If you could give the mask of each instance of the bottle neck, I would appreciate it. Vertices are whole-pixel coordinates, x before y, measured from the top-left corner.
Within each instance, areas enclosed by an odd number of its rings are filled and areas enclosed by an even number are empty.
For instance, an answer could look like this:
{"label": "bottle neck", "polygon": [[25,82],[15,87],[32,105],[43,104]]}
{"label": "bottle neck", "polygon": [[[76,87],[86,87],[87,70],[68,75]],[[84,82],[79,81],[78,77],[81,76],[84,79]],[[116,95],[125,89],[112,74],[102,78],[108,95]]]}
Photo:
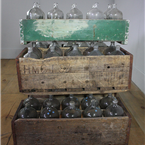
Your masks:
{"label": "bottle neck", "polygon": [[112,7],[112,5],[110,4],[108,4],[108,9],[111,9]]}
{"label": "bottle neck", "polygon": [[117,8],[117,4],[113,4],[112,7],[113,8]]}
{"label": "bottle neck", "polygon": [[115,42],[111,42],[111,45],[109,46],[115,46]]}
{"label": "bottle neck", "polygon": [[73,94],[70,94],[69,97],[72,98],[74,97]]}
{"label": "bottle neck", "polygon": [[73,50],[78,50],[78,46],[79,45],[75,44],[72,46]]}
{"label": "bottle neck", "polygon": [[95,3],[92,7],[94,9],[96,9],[97,8],[99,3]]}
{"label": "bottle neck", "polygon": [[96,44],[94,47],[94,50],[98,50],[98,46]]}
{"label": "bottle neck", "polygon": [[37,8],[35,7],[40,8],[40,4],[38,2],[34,2],[33,7],[33,8]]}
{"label": "bottle neck", "polygon": [[58,3],[54,3],[53,8],[56,8],[54,9],[58,8]]}
{"label": "bottle neck", "polygon": [[71,9],[77,8],[77,5],[75,4],[73,4]]}

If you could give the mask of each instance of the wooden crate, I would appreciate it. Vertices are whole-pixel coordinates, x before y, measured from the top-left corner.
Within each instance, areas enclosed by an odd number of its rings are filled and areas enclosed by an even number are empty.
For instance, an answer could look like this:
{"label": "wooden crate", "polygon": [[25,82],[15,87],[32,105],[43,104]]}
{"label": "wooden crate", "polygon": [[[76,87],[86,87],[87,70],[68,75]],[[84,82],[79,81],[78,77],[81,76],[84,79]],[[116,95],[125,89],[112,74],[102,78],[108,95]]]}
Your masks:
{"label": "wooden crate", "polygon": [[133,58],[132,54],[121,48],[121,50],[127,55],[112,56],[114,55],[102,56],[76,56],[68,57],[64,56],[60,57],[55,57],[44,59],[23,58],[23,54],[27,53],[27,48],[25,48],[16,59],[17,70],[19,87],[20,92],[27,94],[34,95],[45,95],[50,94],[54,95],[67,94],[85,94],[94,93],[92,94],[99,93],[113,93],[126,91],[131,88],[131,84],[132,66]]}
{"label": "wooden crate", "polygon": [[[84,117],[71,119],[61,118],[61,114],[59,119],[43,119],[39,118],[33,119],[18,119],[18,113],[19,111],[22,107],[22,101],[19,106],[16,112],[12,121],[12,126],[14,145],[126,145],[128,144],[131,121],[131,118],[128,112],[122,103],[118,97],[119,104],[124,110],[125,111],[124,116],[116,117],[109,117],[87,118],[82,118]],[[59,100],[62,100],[63,97],[59,96]],[[78,97],[81,101],[82,97],[79,96]],[[101,98],[101,97],[97,95],[96,98]],[[39,97],[48,97],[46,96],[36,96]]]}

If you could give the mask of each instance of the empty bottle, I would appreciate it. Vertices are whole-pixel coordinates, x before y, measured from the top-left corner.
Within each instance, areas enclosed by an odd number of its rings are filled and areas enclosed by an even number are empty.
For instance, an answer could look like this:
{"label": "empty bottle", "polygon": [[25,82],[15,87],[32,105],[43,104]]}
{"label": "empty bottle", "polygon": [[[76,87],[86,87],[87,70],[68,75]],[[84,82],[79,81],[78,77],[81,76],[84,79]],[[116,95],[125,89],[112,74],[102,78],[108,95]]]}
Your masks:
{"label": "empty bottle", "polygon": [[62,109],[63,109],[70,105],[69,103],[70,101],[74,101],[75,103],[75,105],[78,109],[80,105],[80,104],[79,100],[75,97],[73,96],[75,95],[71,94],[69,96],[62,100]]}
{"label": "empty bottle", "polygon": [[119,10],[117,8],[117,4],[113,4],[112,7],[112,8],[108,13],[108,19],[123,19],[123,13]]}
{"label": "empty bottle", "polygon": [[104,116],[107,117],[112,117],[119,116],[123,116],[124,115],[124,111],[122,107],[117,104],[118,102],[118,101],[115,97],[111,105],[108,106],[104,112]]}
{"label": "empty bottle", "polygon": [[86,18],[87,19],[104,19],[105,17],[104,13],[98,9],[98,7],[99,3],[95,3],[92,7],[92,8],[88,13],[87,11]]}
{"label": "empty bottle", "polygon": [[26,106],[20,110],[18,114],[18,118],[37,118],[37,112],[35,108],[34,110],[33,106],[32,108],[30,102],[28,102],[24,105]]}
{"label": "empty bottle", "polygon": [[112,52],[116,50],[115,42],[111,42],[110,46],[106,49],[105,49],[103,53],[105,54],[103,55],[110,55],[111,53]]}
{"label": "empty bottle", "polygon": [[33,8],[28,11],[27,12],[26,19],[45,19],[45,13],[40,9],[40,5],[36,2],[34,2],[33,7]]}
{"label": "empty bottle", "polygon": [[98,105],[95,104],[97,104],[95,99],[92,99],[90,105],[84,110],[83,115],[85,117],[91,117],[92,118],[97,117],[101,117],[102,116],[102,112],[100,108],[99,109]]}
{"label": "empty bottle", "polygon": [[108,16],[109,12],[112,8],[112,5],[110,4],[108,4],[108,8],[104,13],[104,14],[107,20],[109,17]]}
{"label": "empty bottle", "polygon": [[29,96],[28,98],[23,101],[23,106],[25,106],[25,104],[29,102],[31,107],[35,108],[36,110],[40,110],[41,108],[40,103],[37,99],[32,96]]}
{"label": "empty bottle", "polygon": [[52,106],[51,102],[47,102],[46,105],[46,107],[42,110],[40,114],[40,118],[59,118],[59,113],[57,109],[53,107]]}
{"label": "empty bottle", "polygon": [[73,4],[71,9],[69,13],[66,14],[66,19],[83,19],[83,15],[81,11],[78,9],[76,4]]}
{"label": "empty bottle", "polygon": [[112,93],[109,93],[107,97],[103,97],[100,101],[100,108],[102,109],[106,109],[112,102],[114,98],[112,95]]}
{"label": "empty bottle", "polygon": [[54,3],[53,8],[52,10],[48,11],[47,15],[47,19],[63,19],[64,18],[64,14],[63,13],[58,7],[58,3]]}
{"label": "empty bottle", "polygon": [[98,45],[94,45],[94,47],[93,51],[91,51],[88,55],[90,56],[103,55],[99,50],[98,47]]}
{"label": "empty bottle", "polygon": [[63,110],[62,111],[62,118],[80,118],[81,117],[81,113],[80,109],[77,108],[74,101],[70,101],[69,104],[70,105]]}
{"label": "empty bottle", "polygon": [[99,104],[98,100],[94,98],[96,97],[93,96],[93,94],[90,94],[88,95],[82,100],[81,105],[82,110],[84,110],[91,104],[91,100],[96,100],[95,103],[97,107]]}
{"label": "empty bottle", "polygon": [[48,102],[51,102],[51,107],[53,107],[57,109],[58,110],[60,110],[60,103],[57,99],[52,96],[54,95],[49,95],[49,99],[48,97],[43,103],[43,108],[45,108],[46,107]]}
{"label": "empty bottle", "polygon": [[116,50],[112,52],[111,51],[111,55],[126,55],[120,50],[120,46],[118,45],[116,45]]}

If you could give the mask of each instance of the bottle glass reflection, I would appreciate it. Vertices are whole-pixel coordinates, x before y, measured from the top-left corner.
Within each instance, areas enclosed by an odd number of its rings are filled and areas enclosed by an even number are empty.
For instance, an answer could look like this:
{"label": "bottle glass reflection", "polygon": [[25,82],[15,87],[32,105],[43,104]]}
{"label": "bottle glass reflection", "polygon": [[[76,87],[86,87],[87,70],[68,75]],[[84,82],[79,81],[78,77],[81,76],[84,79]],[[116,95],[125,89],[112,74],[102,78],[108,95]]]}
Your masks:
{"label": "bottle glass reflection", "polygon": [[30,102],[28,102],[24,105],[26,106],[20,110],[18,114],[18,118],[37,118],[37,112],[35,108],[34,110],[33,106],[32,108]]}
{"label": "bottle glass reflection", "polygon": [[104,19],[105,17],[104,13],[98,9],[98,7],[99,3],[95,3],[92,7],[92,8],[88,13],[87,11],[86,18],[87,19]]}
{"label": "bottle glass reflection", "polygon": [[109,47],[105,49],[103,53],[105,54],[103,55],[110,55],[111,53],[112,52],[116,50],[115,43],[116,42],[111,42],[110,46]]}
{"label": "bottle glass reflection", "polygon": [[91,51],[88,55],[90,56],[103,55],[98,49],[98,45],[94,45],[94,47],[93,51]]}
{"label": "bottle glass reflection", "polygon": [[54,3],[53,8],[53,9],[48,12],[47,15],[47,19],[63,19],[64,18],[64,14],[63,13],[58,7],[58,3]]}
{"label": "bottle glass reflection", "polygon": [[111,51],[111,55],[126,55],[120,50],[120,46],[118,45],[116,45],[116,50],[112,52]]}
{"label": "bottle glass reflection", "polygon": [[112,5],[110,4],[108,4],[108,8],[104,13],[104,14],[107,20],[109,17],[108,16],[109,12],[112,8]]}
{"label": "bottle glass reflection", "polygon": [[89,47],[83,52],[83,55],[86,56],[90,54],[90,51],[91,53],[94,49],[94,47],[95,43],[93,42],[89,43],[91,44],[88,43]]}
{"label": "bottle glass reflection", "polygon": [[59,118],[59,113],[57,109],[53,107],[52,106],[51,102],[46,102],[46,107],[44,108],[43,109],[40,114],[40,118]]}
{"label": "bottle glass reflection", "polygon": [[49,98],[44,101],[43,104],[43,108],[45,108],[46,107],[48,102],[51,102],[51,107],[53,107],[57,109],[58,110],[60,110],[60,103],[57,99],[52,96],[54,95],[49,95]]}
{"label": "bottle glass reflection", "polygon": [[81,11],[77,8],[76,4],[73,4],[71,9],[69,13],[66,14],[66,19],[83,19],[83,15]]}
{"label": "bottle glass reflection", "polygon": [[94,99],[92,99],[90,105],[84,110],[83,115],[85,117],[89,117],[93,118],[96,117],[101,117],[102,116],[102,112],[100,108],[99,108],[97,104],[96,106],[96,100]]}
{"label": "bottle glass reflection", "polygon": [[70,101],[69,104],[70,105],[63,110],[62,111],[62,118],[80,118],[81,117],[81,113],[80,109],[77,108],[74,101]]}
{"label": "bottle glass reflection", "polygon": [[104,116],[107,117],[112,117],[119,116],[123,116],[124,115],[124,111],[121,106],[120,106],[116,103],[118,103],[118,100],[115,98],[112,103],[112,104],[108,106],[104,112]]}
{"label": "bottle glass reflection", "polygon": [[33,7],[33,8],[28,11],[27,12],[26,19],[45,19],[45,13],[40,9],[40,5],[36,2],[34,2]]}
{"label": "bottle glass reflection", "polygon": [[36,43],[35,47],[40,48],[48,48],[49,44],[46,42],[36,42]]}
{"label": "bottle glass reflection", "polygon": [[78,109],[80,105],[80,104],[79,100],[72,94],[69,95],[69,96],[65,98],[62,102],[62,109],[67,108],[65,107],[69,106],[69,102],[72,101],[76,102],[75,103],[75,105]]}

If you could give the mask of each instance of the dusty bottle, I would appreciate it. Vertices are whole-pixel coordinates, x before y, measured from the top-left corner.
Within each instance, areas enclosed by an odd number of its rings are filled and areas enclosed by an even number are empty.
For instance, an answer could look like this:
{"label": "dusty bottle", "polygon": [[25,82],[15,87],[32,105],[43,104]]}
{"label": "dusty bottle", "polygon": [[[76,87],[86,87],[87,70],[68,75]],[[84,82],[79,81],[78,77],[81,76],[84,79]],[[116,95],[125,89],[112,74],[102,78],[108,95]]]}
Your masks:
{"label": "dusty bottle", "polygon": [[81,117],[81,113],[80,109],[77,108],[74,101],[70,101],[69,104],[69,106],[65,108],[62,112],[62,118],[80,118]]}
{"label": "dusty bottle", "polygon": [[103,55],[110,55],[111,53],[112,52],[116,50],[115,42],[111,42],[110,46],[106,49],[105,49],[103,53],[105,54]]}
{"label": "dusty bottle", "polygon": [[46,107],[44,108],[43,109],[40,114],[40,118],[59,118],[59,113],[57,109],[53,107],[52,106],[51,102],[46,102]]}
{"label": "dusty bottle", "polygon": [[18,118],[37,118],[37,112],[35,108],[34,110],[33,106],[32,108],[30,102],[28,102],[24,105],[26,106],[20,110],[18,114]]}
{"label": "dusty bottle", "polygon": [[41,108],[40,103],[37,99],[32,96],[29,96],[28,98],[23,101],[23,106],[25,106],[25,104],[29,102],[31,107],[35,108],[36,110],[40,110]]}
{"label": "dusty bottle", "polygon": [[75,97],[73,96],[75,95],[71,94],[69,96],[62,100],[62,109],[67,108],[65,107],[69,106],[69,102],[72,101],[76,102],[75,103],[75,105],[78,109],[80,105],[80,104],[79,100]]}
{"label": "dusty bottle", "polygon": [[26,19],[45,19],[45,13],[40,9],[40,5],[36,2],[34,2],[33,7],[33,8],[28,11],[27,12]]}
{"label": "dusty bottle", "polygon": [[49,95],[49,98],[44,101],[43,104],[43,108],[45,108],[46,107],[48,102],[51,102],[51,107],[53,107],[57,109],[58,110],[60,110],[60,103],[57,99],[52,96],[54,95]]}
{"label": "dusty bottle", "polygon": [[110,92],[107,97],[103,97],[100,101],[100,108],[102,109],[106,109],[112,102],[114,98]]}
{"label": "dusty bottle", "polygon": [[96,102],[96,99],[92,99],[90,105],[84,110],[83,115],[85,117],[91,117],[92,118],[97,117],[101,117],[102,116],[102,112],[100,108],[98,106]]}
{"label": "dusty bottle", "polygon": [[124,115],[124,111],[122,107],[117,104],[118,102],[118,101],[115,97],[111,105],[108,106],[104,112],[104,116],[107,117],[112,117],[119,116],[123,116]]}
{"label": "dusty bottle", "polygon": [[63,13],[58,7],[58,3],[54,3],[53,8],[52,10],[48,11],[47,15],[47,19],[63,19],[64,18],[64,14]]}
{"label": "dusty bottle", "polygon": [[94,98],[96,97],[93,96],[93,94],[90,94],[86,96],[81,102],[81,106],[82,110],[84,110],[91,104],[91,100],[95,100],[95,105],[98,106],[99,104],[98,100]]}
{"label": "dusty bottle", "polygon": [[118,45],[116,45],[116,50],[112,52],[111,51],[111,55],[126,55],[120,50],[120,46]]}

